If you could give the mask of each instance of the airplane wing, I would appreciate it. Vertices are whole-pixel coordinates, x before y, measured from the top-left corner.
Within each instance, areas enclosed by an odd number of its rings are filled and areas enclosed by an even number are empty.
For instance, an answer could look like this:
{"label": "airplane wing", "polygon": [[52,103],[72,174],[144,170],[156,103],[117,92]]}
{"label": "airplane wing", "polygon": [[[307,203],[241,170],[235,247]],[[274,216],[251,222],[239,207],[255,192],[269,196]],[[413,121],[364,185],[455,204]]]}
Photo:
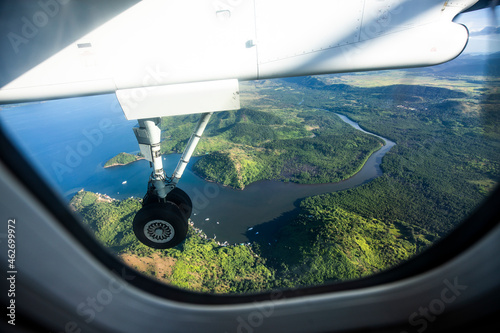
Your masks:
{"label": "airplane wing", "polygon": [[[140,105],[151,96],[167,96],[172,88],[177,94],[186,88],[190,96],[174,105],[182,105],[196,98],[204,103],[213,90],[200,89],[198,83],[203,82],[222,81],[221,89],[230,89],[232,80],[239,81],[282,77],[435,65],[452,59],[459,55],[467,44],[468,34],[467,28],[451,21],[456,15],[475,4],[478,0],[313,0],[303,1],[269,0],[203,0],[181,1],[142,0],[123,11],[86,33],[72,25],[75,38],[66,46],[42,60],[23,56],[44,49],[57,49],[58,36],[45,35],[44,46],[36,41],[52,23],[72,21],[72,12],[64,9],[72,3],[62,0],[46,0],[51,6],[41,7],[31,15],[9,18],[9,28],[3,42],[2,57],[10,60],[10,68],[3,68],[1,75],[0,104],[108,93],[115,93],[125,110],[129,104],[138,104],[139,108],[129,119],[138,118],[137,112],[148,112]],[[29,68],[21,75],[15,71],[17,57],[25,62],[18,67]],[[188,108],[180,113],[201,112],[196,108]],[[154,97],[155,105],[168,98]],[[231,106],[216,106],[211,111],[218,111]],[[177,113],[173,108],[164,115],[172,115]]]}

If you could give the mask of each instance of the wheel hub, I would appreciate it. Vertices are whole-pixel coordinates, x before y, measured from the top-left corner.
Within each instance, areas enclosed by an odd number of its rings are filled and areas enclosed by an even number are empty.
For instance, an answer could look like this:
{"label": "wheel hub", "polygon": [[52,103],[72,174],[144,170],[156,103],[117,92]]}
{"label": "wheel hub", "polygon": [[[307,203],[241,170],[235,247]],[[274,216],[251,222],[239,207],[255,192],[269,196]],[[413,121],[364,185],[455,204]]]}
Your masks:
{"label": "wheel hub", "polygon": [[157,243],[164,243],[168,242],[174,238],[175,232],[173,226],[169,223],[163,220],[153,220],[145,224],[144,229],[144,233],[147,238],[151,241]]}

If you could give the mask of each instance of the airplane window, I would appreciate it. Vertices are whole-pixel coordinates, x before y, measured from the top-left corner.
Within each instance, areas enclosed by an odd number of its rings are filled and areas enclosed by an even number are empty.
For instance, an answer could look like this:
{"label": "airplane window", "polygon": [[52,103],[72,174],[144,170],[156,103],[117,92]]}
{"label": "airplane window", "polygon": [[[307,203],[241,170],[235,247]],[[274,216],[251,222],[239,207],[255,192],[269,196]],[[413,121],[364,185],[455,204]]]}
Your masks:
{"label": "airplane window", "polygon": [[[470,41],[464,53],[451,62],[428,68],[329,75],[244,82],[240,83],[242,109],[214,113],[188,167],[178,185],[192,200],[187,238],[177,246],[167,249],[154,249],[138,241],[132,226],[135,214],[140,210],[152,169],[139,148],[133,129],[138,122],[126,120],[114,94],[0,106],[0,118],[4,130],[45,179],[61,196],[100,242],[127,264],[153,278],[179,288],[210,293],[252,293],[277,289],[301,287],[355,279],[377,273],[413,257],[444,237],[477,207],[497,185],[500,173],[499,67],[500,54],[499,29],[487,24],[486,10],[461,15],[456,21],[466,23],[470,32]],[[161,118],[161,157],[165,171],[170,177],[199,119],[199,114]]]}

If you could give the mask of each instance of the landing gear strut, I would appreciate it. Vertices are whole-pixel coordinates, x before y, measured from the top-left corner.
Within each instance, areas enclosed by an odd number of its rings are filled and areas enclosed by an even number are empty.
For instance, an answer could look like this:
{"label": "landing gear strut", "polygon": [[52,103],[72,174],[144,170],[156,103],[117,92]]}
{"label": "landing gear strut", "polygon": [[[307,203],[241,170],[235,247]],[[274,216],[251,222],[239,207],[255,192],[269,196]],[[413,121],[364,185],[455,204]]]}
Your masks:
{"label": "landing gear strut", "polygon": [[160,148],[161,139],[160,118],[138,119],[139,126],[134,128],[134,132],[138,141],[141,152],[154,168],[149,180],[147,192],[143,200],[142,207],[136,215],[133,222],[133,229],[136,236],[143,244],[156,249],[164,249],[174,247],[183,241],[187,235],[188,223],[192,210],[192,202],[188,195],[182,190],[176,187],[200,139],[212,113],[203,113],[190,139],[172,176],[167,178],[163,169]]}

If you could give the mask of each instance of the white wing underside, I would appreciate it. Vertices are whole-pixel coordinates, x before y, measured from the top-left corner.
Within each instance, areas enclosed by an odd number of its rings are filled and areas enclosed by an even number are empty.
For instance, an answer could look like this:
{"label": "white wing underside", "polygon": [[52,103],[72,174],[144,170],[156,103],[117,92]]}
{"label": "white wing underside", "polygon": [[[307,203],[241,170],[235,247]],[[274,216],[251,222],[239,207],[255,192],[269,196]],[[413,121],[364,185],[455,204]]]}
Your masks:
{"label": "white wing underside", "polygon": [[[122,106],[133,98],[136,105],[143,96],[161,95],[161,91],[176,88],[164,86],[178,85],[196,90],[198,86],[181,84],[217,81],[227,90],[233,79],[237,81],[308,75],[425,66],[442,63],[457,57],[465,47],[468,39],[468,31],[464,26],[453,23],[452,19],[459,13],[474,4],[477,0],[446,1],[430,0],[323,0],[291,1],[282,0],[179,1],[143,0],[1,88],[0,103],[39,100],[116,92]],[[237,87],[220,97],[230,100],[237,91]],[[178,114],[173,107],[161,115]],[[190,113],[188,108],[181,113]],[[208,95],[203,87],[202,94]]]}

